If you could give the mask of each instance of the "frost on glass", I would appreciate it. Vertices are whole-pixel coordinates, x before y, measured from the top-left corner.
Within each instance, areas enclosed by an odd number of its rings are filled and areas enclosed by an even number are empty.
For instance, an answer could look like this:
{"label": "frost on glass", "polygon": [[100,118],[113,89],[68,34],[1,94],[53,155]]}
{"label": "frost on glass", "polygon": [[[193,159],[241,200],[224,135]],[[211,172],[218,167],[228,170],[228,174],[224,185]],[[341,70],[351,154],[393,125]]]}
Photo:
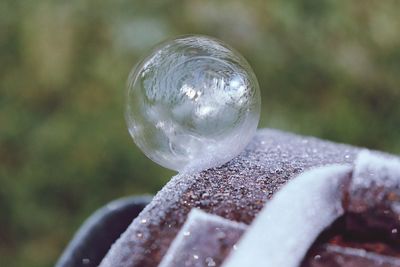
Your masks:
{"label": "frost on glass", "polygon": [[151,159],[162,166],[179,171],[196,170],[212,167],[225,163],[236,156],[243,150],[255,133],[259,119],[260,109],[260,96],[257,80],[249,65],[243,57],[231,48],[217,40],[202,36],[185,36],[163,43],[157,47],[133,69],[128,81],[126,117],[130,133],[138,147]]}

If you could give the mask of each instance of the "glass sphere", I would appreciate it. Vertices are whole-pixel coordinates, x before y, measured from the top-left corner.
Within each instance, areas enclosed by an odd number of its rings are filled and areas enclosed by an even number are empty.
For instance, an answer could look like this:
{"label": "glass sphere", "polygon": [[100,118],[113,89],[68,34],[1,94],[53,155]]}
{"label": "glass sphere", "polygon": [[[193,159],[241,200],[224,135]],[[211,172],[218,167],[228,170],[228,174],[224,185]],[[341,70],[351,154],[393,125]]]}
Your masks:
{"label": "glass sphere", "polygon": [[203,36],[184,36],[163,43],[157,47],[133,69],[129,77],[127,89],[127,103],[126,118],[130,134],[139,148],[151,159],[162,166],[179,171],[201,170],[225,163],[239,154],[249,142],[255,133],[259,120],[261,99],[257,80],[251,68],[245,59],[237,52],[225,44],[215,39]]}

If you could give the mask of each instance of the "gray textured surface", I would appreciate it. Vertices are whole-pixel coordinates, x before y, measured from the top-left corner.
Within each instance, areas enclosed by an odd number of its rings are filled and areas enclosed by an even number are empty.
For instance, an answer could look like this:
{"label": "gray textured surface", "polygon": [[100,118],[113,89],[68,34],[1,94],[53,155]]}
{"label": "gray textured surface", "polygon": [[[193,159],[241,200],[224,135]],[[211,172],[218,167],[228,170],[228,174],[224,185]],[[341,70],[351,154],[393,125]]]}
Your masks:
{"label": "gray textured surface", "polygon": [[336,163],[352,163],[359,149],[350,146],[324,141],[311,137],[305,137],[270,129],[263,129],[258,132],[244,152],[236,158],[224,165],[219,167],[192,174],[180,174],[172,178],[170,182],[158,193],[154,199],[132,223],[127,230],[113,246],[103,261],[100,267],[137,267],[156,267],[161,260],[172,241],[185,221],[188,213],[194,207],[233,220],[249,224],[267,201],[280,187],[293,177],[302,172],[313,167]]}

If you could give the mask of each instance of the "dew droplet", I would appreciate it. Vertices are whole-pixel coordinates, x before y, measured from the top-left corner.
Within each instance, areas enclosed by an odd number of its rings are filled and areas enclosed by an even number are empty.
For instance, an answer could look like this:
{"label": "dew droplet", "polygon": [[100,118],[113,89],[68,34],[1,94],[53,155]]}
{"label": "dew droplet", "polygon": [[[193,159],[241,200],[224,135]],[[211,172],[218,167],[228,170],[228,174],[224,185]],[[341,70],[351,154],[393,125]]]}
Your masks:
{"label": "dew droplet", "polygon": [[191,169],[203,169],[223,164],[239,154],[243,150],[255,133],[259,118],[261,102],[257,79],[246,60],[238,53],[228,46],[219,41],[212,38],[201,36],[185,36],[161,44],[142,60],[132,72],[128,81],[127,103],[126,118],[130,133],[138,147],[151,159],[162,166],[179,171]]}

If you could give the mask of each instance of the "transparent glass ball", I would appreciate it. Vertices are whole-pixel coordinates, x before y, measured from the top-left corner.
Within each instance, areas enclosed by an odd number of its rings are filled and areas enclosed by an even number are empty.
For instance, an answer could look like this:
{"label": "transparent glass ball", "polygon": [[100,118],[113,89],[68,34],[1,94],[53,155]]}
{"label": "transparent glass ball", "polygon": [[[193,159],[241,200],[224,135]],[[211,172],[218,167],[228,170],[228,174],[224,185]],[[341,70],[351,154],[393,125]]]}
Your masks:
{"label": "transparent glass ball", "polygon": [[201,170],[225,163],[239,154],[247,145],[255,133],[259,120],[261,99],[257,80],[251,68],[245,59],[237,52],[225,44],[215,39],[203,36],[186,36],[164,42],[157,47],[132,70],[128,81],[126,118],[130,134],[139,148],[151,159],[162,166],[179,171]]}

